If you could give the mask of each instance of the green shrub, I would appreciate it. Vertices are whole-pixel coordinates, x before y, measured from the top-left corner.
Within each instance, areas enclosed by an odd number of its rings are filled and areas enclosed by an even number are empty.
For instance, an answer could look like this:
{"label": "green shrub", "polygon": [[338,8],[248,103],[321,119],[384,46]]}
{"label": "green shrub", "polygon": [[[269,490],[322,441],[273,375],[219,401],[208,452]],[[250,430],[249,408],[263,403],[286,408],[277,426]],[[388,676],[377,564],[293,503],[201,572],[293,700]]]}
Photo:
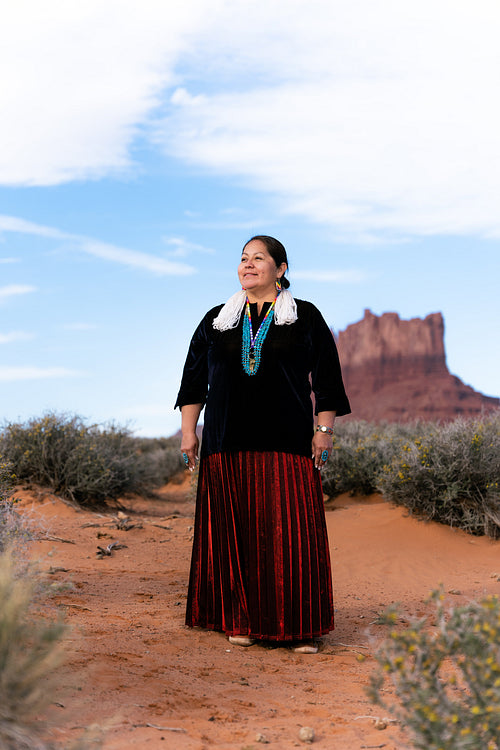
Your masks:
{"label": "green shrub", "polygon": [[4,750],[32,750],[46,747],[40,736],[40,725],[35,718],[48,707],[51,699],[50,677],[61,660],[60,641],[64,625],[35,618],[31,608],[33,587],[27,578],[17,576],[9,552],[4,552],[0,557],[0,747]]}
{"label": "green shrub", "polygon": [[378,487],[387,499],[405,506],[414,514],[452,526],[461,528],[472,534],[487,534],[493,537],[500,536],[500,414],[496,414],[480,419],[459,419],[443,425],[421,424],[417,434],[403,442],[398,453],[385,465],[379,475]]}
{"label": "green shrub", "polygon": [[0,445],[3,452],[13,465],[18,479],[50,488],[53,492],[82,505],[93,506],[113,501],[130,493],[144,493],[161,484],[182,467],[179,450],[173,460],[174,448],[170,446],[144,450],[139,439],[133,437],[128,429],[111,424],[105,427],[97,425],[86,426],[80,417],[61,415],[50,413],[41,418],[34,418],[23,424],[7,424],[2,433]]}
{"label": "green shrub", "polygon": [[[378,667],[372,675],[368,692],[372,701],[395,713],[396,717],[411,731],[415,747],[424,750],[498,750],[500,734],[500,603],[497,597],[489,597],[479,603],[475,602],[445,611],[442,592],[436,590],[432,595],[436,609],[435,628],[430,628],[427,618],[413,619],[405,630],[394,629],[398,614],[394,609],[386,611],[385,622],[393,628],[388,639],[383,642],[375,655]],[[398,703],[394,706],[388,696],[388,689],[396,695]]]}

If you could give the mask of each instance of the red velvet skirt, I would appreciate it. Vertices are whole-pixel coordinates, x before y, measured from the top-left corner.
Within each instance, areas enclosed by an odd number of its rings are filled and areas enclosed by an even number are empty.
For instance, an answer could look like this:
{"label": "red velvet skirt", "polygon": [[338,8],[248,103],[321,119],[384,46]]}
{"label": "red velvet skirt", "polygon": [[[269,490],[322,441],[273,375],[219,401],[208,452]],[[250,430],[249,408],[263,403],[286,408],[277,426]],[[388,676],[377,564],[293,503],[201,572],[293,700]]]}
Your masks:
{"label": "red velvet skirt", "polygon": [[249,451],[245,452],[215,454],[200,460],[195,527],[186,617],[186,624],[224,632],[228,635],[246,635],[259,639],[283,641],[308,639],[325,634],[333,629],[333,601],[330,560],[320,473],[309,458],[291,454]]}

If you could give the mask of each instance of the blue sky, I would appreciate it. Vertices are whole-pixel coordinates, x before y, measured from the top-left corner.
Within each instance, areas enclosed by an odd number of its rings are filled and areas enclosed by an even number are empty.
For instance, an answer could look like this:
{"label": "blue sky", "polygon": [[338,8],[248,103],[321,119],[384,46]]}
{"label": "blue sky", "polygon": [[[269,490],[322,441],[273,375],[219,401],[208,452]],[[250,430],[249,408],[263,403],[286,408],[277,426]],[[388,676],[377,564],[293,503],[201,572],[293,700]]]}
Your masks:
{"label": "blue sky", "polygon": [[406,319],[441,310],[445,318],[445,343],[450,371],[487,395],[500,395],[498,340],[500,228],[500,7],[497,0],[393,2],[318,0],[182,0],[43,2],[20,0],[3,11],[0,45],[0,419],[24,420],[51,410],[78,414],[90,421],[127,423],[139,435],[170,435],[181,423],[173,407],[189,338],[203,313],[238,290],[236,269],[242,245],[254,233],[274,234],[287,246],[293,294],[313,301],[336,331],[362,318],[365,307],[377,314],[394,310]]}

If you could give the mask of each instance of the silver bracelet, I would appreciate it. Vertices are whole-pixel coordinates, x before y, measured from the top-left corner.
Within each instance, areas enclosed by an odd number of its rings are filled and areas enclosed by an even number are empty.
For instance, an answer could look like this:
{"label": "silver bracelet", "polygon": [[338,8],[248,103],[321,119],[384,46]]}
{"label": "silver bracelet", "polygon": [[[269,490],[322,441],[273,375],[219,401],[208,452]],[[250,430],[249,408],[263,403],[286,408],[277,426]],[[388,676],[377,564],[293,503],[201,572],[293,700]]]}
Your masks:
{"label": "silver bracelet", "polygon": [[325,426],[326,425],[317,425],[316,430],[318,432],[327,433],[328,435],[332,435],[335,433],[334,432],[333,428]]}

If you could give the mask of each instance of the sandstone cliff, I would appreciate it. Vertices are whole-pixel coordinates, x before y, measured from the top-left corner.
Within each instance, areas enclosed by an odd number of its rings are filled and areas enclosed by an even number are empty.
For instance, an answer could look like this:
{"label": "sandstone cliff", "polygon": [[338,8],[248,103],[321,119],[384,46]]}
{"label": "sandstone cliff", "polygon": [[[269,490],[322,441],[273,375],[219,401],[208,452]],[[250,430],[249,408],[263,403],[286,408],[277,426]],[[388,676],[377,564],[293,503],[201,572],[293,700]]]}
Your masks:
{"label": "sandstone cliff", "polygon": [[432,420],[450,420],[460,415],[473,416],[500,406],[500,399],[486,396],[466,385],[457,377],[451,374],[447,368],[444,345],[444,322],[441,313],[433,313],[422,319],[400,320],[398,313],[388,313],[378,316],[365,309],[364,318],[339,333],[337,341],[347,392],[350,400],[354,418],[372,421],[405,421],[417,418]]}

